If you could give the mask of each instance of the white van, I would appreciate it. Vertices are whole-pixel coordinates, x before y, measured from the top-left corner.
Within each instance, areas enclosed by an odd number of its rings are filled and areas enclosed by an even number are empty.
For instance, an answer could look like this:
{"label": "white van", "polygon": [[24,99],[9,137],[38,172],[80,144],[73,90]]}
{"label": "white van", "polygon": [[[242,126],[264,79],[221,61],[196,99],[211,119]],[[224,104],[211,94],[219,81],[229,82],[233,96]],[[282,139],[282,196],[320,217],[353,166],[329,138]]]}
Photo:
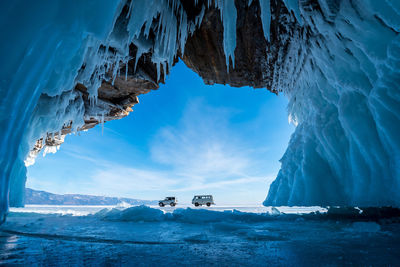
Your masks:
{"label": "white van", "polygon": [[213,200],[213,196],[211,195],[195,195],[192,201],[192,205],[193,204],[197,207],[203,205],[207,205],[208,207],[215,204]]}
{"label": "white van", "polygon": [[167,197],[163,200],[160,200],[159,202],[159,206],[162,207],[164,207],[166,205],[170,205],[172,207],[176,205],[177,203],[177,198],[175,197]]}

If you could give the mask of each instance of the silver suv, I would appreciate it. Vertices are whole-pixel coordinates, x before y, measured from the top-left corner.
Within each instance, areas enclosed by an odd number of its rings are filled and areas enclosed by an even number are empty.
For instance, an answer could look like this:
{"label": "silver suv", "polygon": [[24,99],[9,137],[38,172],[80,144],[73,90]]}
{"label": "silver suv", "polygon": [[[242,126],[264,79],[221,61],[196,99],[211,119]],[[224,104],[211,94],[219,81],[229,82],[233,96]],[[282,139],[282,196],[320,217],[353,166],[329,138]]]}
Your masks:
{"label": "silver suv", "polygon": [[215,204],[213,200],[213,196],[211,195],[195,195],[192,201],[192,205],[193,204],[197,207],[203,205],[207,205],[208,207]]}
{"label": "silver suv", "polygon": [[159,206],[162,207],[164,207],[166,205],[170,205],[172,207],[176,205],[177,204],[177,200],[176,197],[167,197],[163,200],[160,200],[159,202]]}

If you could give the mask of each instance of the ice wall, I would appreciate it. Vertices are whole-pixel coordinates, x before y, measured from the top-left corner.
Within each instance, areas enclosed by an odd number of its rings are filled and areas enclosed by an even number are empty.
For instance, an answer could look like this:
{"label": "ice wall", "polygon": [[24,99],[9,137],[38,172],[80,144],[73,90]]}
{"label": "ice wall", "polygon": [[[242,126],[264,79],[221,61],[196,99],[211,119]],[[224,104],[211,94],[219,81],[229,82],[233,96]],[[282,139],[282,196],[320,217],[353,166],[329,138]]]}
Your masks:
{"label": "ice wall", "polygon": [[290,102],[288,107],[290,118],[297,126],[282,160],[282,166],[277,178],[271,186],[264,205],[400,205],[400,46],[400,2],[388,0],[379,1],[369,0],[340,1],[317,0],[318,8],[311,9],[305,4],[299,6],[296,0],[291,1],[287,0],[286,4],[303,26],[292,38],[289,50],[285,60],[285,68],[281,70],[287,78],[276,82],[278,87],[283,88]]}
{"label": "ice wall", "polygon": [[31,115],[36,112],[36,108],[39,98],[43,94],[56,99],[64,102],[60,108],[52,107],[40,107],[49,117],[54,109],[58,111],[56,117],[62,119],[57,123],[61,124],[68,119],[62,113],[67,114],[68,110],[61,110],[76,97],[71,95],[62,101],[59,96],[71,94],[77,73],[82,64],[84,56],[88,49],[95,47],[107,38],[115,20],[115,15],[121,7],[121,3],[117,1],[44,1],[31,1],[17,0],[2,2],[0,12],[0,31],[3,37],[0,47],[1,64],[0,69],[0,161],[0,213],[2,220],[8,207],[8,199],[10,183],[17,192],[12,200],[20,202],[23,194],[17,190],[23,188],[26,171],[23,162],[33,141],[28,138],[36,132],[46,133],[46,126],[34,120]]}

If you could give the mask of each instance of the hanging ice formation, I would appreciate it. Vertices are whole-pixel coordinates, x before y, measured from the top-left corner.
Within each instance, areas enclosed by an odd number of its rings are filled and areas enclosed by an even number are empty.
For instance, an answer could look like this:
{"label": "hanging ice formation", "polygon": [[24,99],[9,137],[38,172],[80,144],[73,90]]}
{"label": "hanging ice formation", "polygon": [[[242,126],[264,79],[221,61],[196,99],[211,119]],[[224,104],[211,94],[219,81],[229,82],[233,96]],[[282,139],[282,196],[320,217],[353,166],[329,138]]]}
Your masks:
{"label": "hanging ice formation", "polygon": [[[290,44],[286,54],[280,54],[283,64],[274,70],[272,90],[284,91],[289,100],[289,116],[297,126],[282,161],[282,168],[264,203],[270,205],[352,204],[357,205],[400,205],[400,175],[399,71],[400,41],[400,5],[397,1],[349,0],[314,0],[310,1],[288,0],[206,0],[189,3],[201,11],[195,18],[189,19],[182,0],[141,0],[35,1],[17,0],[3,2],[0,11],[0,32],[8,39],[0,43],[0,143],[0,214],[3,219],[8,209],[8,199],[14,205],[22,205],[26,171],[25,165],[33,164],[35,152],[31,147],[40,147],[49,142],[55,147],[62,143],[65,133],[75,132],[81,128],[88,114],[102,122],[106,105],[97,99],[97,90],[103,81],[115,82],[116,77],[129,75],[120,71],[131,58],[129,44],[136,45],[135,68],[141,56],[151,51],[151,62],[157,66],[157,81],[169,71],[178,55],[184,53],[186,40],[201,24],[208,7],[218,7],[223,25],[223,47],[228,72],[235,68],[237,3],[242,1],[248,5],[259,4],[263,33],[266,40],[270,42],[270,28],[275,17],[271,13],[271,3],[283,3],[297,26],[286,33],[275,32],[274,34],[287,34]],[[86,87],[90,100],[90,106],[85,105],[82,93],[74,88],[78,83]],[[54,148],[48,148],[47,152],[54,152]]]}

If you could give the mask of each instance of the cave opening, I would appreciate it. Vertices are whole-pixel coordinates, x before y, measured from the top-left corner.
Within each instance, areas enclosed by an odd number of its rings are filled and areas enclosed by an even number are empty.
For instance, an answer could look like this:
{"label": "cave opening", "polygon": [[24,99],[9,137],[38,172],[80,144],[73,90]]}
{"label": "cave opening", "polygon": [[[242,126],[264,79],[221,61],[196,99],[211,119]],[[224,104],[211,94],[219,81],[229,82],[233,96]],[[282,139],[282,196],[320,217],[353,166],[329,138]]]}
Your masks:
{"label": "cave opening", "polygon": [[[288,100],[282,95],[276,95],[264,89],[255,89],[247,87],[236,88],[225,85],[205,85],[202,79],[181,61],[172,70],[165,83],[159,89],[140,96],[139,103],[133,107],[134,111],[127,117],[121,120],[109,121],[90,130],[66,136],[65,141],[55,154],[47,153],[45,157],[40,156],[36,158],[36,163],[28,168],[26,187],[58,194],[77,194],[122,197],[147,200],[156,200],[168,195],[176,195],[181,203],[189,204],[194,194],[213,194],[218,204],[229,205],[260,205],[264,200],[270,184],[275,178],[280,168],[279,160],[284,153],[294,126],[288,122],[286,106]],[[27,195],[26,204],[37,204],[38,199],[33,199],[32,195]]]}
{"label": "cave opening", "polygon": [[[133,0],[39,1],[15,0],[1,2],[0,31],[5,38],[0,48],[0,265],[143,265],[147,266],[182,265],[224,265],[253,266],[398,265],[400,242],[400,93],[400,1],[326,0]],[[28,164],[28,186],[53,192],[135,197],[143,200],[130,204],[119,198],[109,208],[81,209],[70,205],[85,200],[84,195],[70,195],[63,207],[14,208],[24,206],[25,186]],[[214,199],[217,206],[199,207],[189,199],[200,193],[197,199]],[[225,205],[260,203],[265,198],[263,208],[250,210]],[[159,201],[150,201],[168,196],[165,200],[179,199],[179,205],[161,206]],[[55,152],[67,136],[67,141],[56,154],[38,158],[36,165],[31,166],[40,152]],[[36,196],[54,201],[60,196],[36,190]],[[286,114],[295,127],[288,125]],[[268,90],[253,90],[244,86]],[[117,122],[135,110],[128,118]]]}

